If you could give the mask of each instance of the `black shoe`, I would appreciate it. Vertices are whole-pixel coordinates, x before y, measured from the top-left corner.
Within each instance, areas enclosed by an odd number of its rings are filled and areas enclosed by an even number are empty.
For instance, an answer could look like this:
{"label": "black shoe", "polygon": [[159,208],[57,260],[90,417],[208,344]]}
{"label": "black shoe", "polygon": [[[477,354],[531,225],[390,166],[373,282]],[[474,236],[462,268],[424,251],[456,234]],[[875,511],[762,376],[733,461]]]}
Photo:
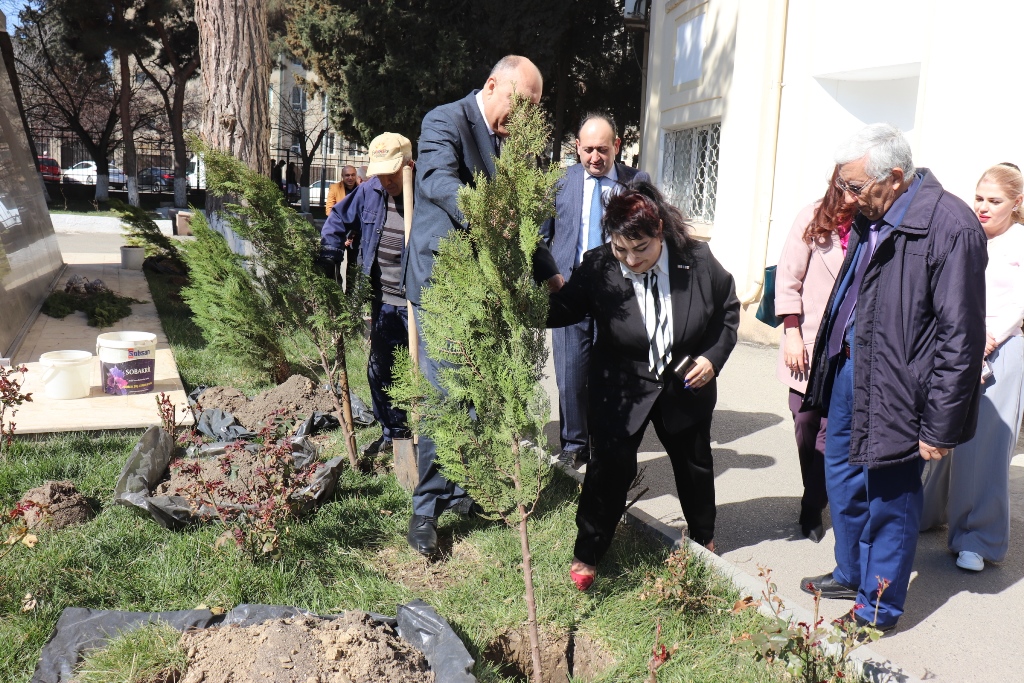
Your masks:
{"label": "black shoe", "polygon": [[461,500],[454,506],[450,509],[460,516],[467,517],[474,515],[480,515],[484,513],[484,509],[471,498],[467,496]]}
{"label": "black shoe", "polygon": [[410,519],[407,540],[410,546],[417,552],[429,558],[437,553],[438,543],[436,527],[437,523],[436,518],[412,514]]}
{"label": "black shoe", "polygon": [[581,450],[562,450],[558,457],[558,461],[568,468],[576,470],[589,462],[589,455],[585,449]]}
{"label": "black shoe", "polygon": [[803,536],[818,544],[824,536],[825,532],[822,517],[822,511],[817,509],[809,509],[803,508],[801,512],[799,520]]}
{"label": "black shoe", "polygon": [[896,627],[896,622],[887,626],[880,626],[873,624],[854,612],[852,611],[831,622],[847,633],[853,632],[855,639],[861,643],[869,643],[876,639],[871,637],[869,629],[874,629],[884,634],[893,631]]}
{"label": "black shoe", "polygon": [[382,435],[381,437],[367,445],[362,452],[363,457],[371,457],[393,451],[393,444],[392,440]]}
{"label": "black shoe", "polygon": [[856,599],[858,593],[857,589],[846,586],[839,583],[834,580],[832,573],[819,576],[804,578],[801,581],[801,590],[810,594],[814,594],[820,591],[821,597],[829,599],[848,599],[852,600]]}

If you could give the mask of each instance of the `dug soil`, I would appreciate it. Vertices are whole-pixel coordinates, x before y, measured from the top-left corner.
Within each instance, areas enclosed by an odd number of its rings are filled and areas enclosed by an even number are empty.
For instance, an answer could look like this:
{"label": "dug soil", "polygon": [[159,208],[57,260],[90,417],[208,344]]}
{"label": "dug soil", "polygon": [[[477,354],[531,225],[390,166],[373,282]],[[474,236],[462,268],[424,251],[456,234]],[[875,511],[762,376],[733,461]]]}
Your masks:
{"label": "dug soil", "polygon": [[[571,678],[583,681],[590,681],[599,677],[614,664],[614,659],[596,640],[585,634],[577,633],[557,633],[542,631],[540,635],[542,667],[544,672],[543,683],[560,683]],[[484,659],[498,665],[502,674],[518,683],[528,681],[528,672],[532,671],[532,658],[528,630],[524,627],[502,633],[487,646],[483,654]]]}
{"label": "dug soil", "polygon": [[47,481],[42,485],[27,491],[18,504],[28,504],[24,516],[27,526],[31,529],[61,529],[68,526],[85,523],[93,517],[93,512],[86,498],[76,490],[73,483],[66,481]]}
{"label": "dug soil", "polygon": [[422,654],[397,636],[389,626],[375,622],[368,614],[352,611],[334,620],[306,617],[267,621],[260,625],[243,628],[231,626],[194,631],[183,636],[182,644],[189,657],[188,671],[181,683],[349,683],[433,683],[435,678]]}
{"label": "dug soil", "polygon": [[234,415],[238,422],[251,431],[257,432],[276,411],[283,411],[286,419],[304,419],[317,411],[327,413],[336,411],[331,392],[318,386],[311,380],[300,375],[293,375],[285,382],[274,388],[263,392],[250,400],[240,391],[231,387],[218,386],[209,388],[200,395],[199,401],[204,409],[219,408]]}
{"label": "dug soil", "polygon": [[[202,501],[212,505],[218,502],[230,502],[255,493],[259,494],[261,487],[266,489],[267,475],[258,475],[257,470],[266,466],[263,457],[260,453],[249,450],[240,450],[228,455],[201,458],[197,460],[186,458],[172,462],[169,468],[170,479],[159,484],[153,495],[172,496],[180,496],[194,500],[198,494]],[[203,483],[210,484],[216,482],[224,482],[216,485],[216,500],[212,500]],[[183,471],[181,465],[198,463],[200,467],[199,474],[189,471]],[[254,503],[263,502],[255,499]]]}

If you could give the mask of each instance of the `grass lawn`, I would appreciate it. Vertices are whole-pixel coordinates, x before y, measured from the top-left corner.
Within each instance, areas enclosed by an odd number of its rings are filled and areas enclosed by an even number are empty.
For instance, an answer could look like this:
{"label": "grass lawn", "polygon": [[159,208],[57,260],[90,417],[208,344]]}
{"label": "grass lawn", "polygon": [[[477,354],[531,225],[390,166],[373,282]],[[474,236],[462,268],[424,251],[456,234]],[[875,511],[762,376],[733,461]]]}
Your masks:
{"label": "grass lawn", "polygon": [[[391,475],[366,475],[346,469],[332,500],[291,527],[282,561],[250,561],[234,547],[214,547],[220,531],[214,524],[171,532],[129,509],[112,504],[112,488],[138,433],[117,433],[98,436],[67,435],[15,441],[6,462],[0,463],[0,509],[8,510],[24,491],[49,479],[70,479],[92,502],[97,516],[85,525],[41,534],[34,549],[18,546],[0,562],[0,682],[28,682],[41,649],[63,608],[71,606],[128,610],[181,610],[203,605],[230,608],[241,603],[296,605],[324,615],[354,608],[394,615],[396,604],[422,597],[448,619],[477,660],[475,675],[483,682],[509,681],[481,655],[501,633],[521,627],[526,619],[517,535],[497,523],[446,515],[440,521],[444,558],[430,564],[408,548],[404,538],[411,499]],[[680,649],[658,672],[658,681],[781,681],[781,675],[755,663],[731,639],[764,623],[752,609],[735,616],[729,612],[737,596],[728,585],[714,579],[710,610],[681,611],[673,604],[640,599],[658,576],[665,578],[667,549],[623,526],[591,592],[578,593],[567,577],[575,533],[576,481],[557,473],[530,528],[540,619],[548,632],[570,632],[595,639],[613,660],[599,681],[645,681],[657,621],[662,625],[661,643]],[[150,277],[152,293],[187,385],[231,383],[249,393],[266,385],[266,379],[207,349],[166,277]],[[349,363],[356,389],[365,396],[365,349],[355,349]],[[335,435],[322,456],[326,458],[342,453],[341,435]],[[27,594],[37,602],[33,610],[22,611]],[[360,435],[361,443],[375,437],[373,428]],[[701,574],[704,567],[692,565],[690,571]]]}

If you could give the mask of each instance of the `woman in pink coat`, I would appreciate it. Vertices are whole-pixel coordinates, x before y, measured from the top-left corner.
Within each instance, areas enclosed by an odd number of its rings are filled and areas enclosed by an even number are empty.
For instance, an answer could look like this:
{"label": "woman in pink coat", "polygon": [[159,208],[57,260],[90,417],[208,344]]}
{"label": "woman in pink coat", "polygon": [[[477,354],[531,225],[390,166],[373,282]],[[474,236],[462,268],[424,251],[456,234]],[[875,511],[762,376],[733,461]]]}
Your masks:
{"label": "woman in pink coat", "polygon": [[775,303],[776,314],[785,321],[780,346],[777,377],[790,388],[789,404],[794,420],[795,434],[804,489],[799,520],[803,535],[817,543],[824,535],[822,513],[828,501],[825,484],[824,461],[826,418],[820,411],[799,412],[806,387],[815,338],[830,294],[843,262],[851,224],[856,212],[856,205],[846,205],[843,192],[836,186],[838,166],[834,170],[825,197],[799,212],[789,233],[777,265]]}

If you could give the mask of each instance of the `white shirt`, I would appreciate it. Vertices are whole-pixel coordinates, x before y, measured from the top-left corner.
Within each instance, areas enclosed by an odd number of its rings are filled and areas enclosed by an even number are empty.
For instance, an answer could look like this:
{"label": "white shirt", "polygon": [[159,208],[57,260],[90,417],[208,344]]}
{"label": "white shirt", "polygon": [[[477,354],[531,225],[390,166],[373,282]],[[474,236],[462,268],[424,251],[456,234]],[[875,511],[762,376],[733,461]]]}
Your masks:
{"label": "white shirt", "polygon": [[986,286],[986,331],[1000,344],[1011,336],[1022,335],[1021,324],[1024,317],[1024,225],[1014,223],[1005,233],[988,240],[987,245],[989,259],[985,274]]}
{"label": "white shirt", "polygon": [[660,303],[661,317],[660,322],[655,314],[654,297],[650,295],[649,287],[645,285],[645,273],[635,273],[620,261],[619,263],[623,276],[631,281],[644,320],[647,339],[653,339],[657,328],[657,342],[661,357],[656,358],[653,347],[649,354],[650,368],[660,377],[671,358],[671,349],[673,337],[673,323],[668,250],[663,238],[661,253],[656,263],[647,273],[656,273],[657,279],[658,296]]}
{"label": "white shirt", "polygon": [[477,92],[475,97],[477,105],[490,135],[493,149],[494,139],[496,134],[487,118],[484,107],[482,90]]}
{"label": "white shirt", "polygon": [[[576,258],[576,265],[581,263],[583,254],[591,249],[596,248],[599,244],[589,245],[590,213],[595,185],[594,176],[584,170],[583,195],[583,202],[581,212],[581,226]],[[615,191],[618,184],[617,171],[613,161],[609,173],[604,176],[599,177],[603,201],[607,202],[609,196]]]}

